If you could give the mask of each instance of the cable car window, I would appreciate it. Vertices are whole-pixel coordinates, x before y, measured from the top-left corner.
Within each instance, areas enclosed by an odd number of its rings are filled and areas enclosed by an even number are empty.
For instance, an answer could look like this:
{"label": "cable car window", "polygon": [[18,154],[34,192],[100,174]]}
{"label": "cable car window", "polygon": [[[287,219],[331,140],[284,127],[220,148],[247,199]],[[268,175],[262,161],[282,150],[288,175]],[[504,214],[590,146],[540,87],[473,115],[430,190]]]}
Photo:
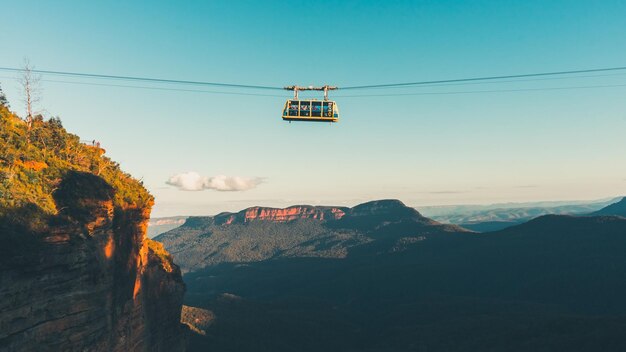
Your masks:
{"label": "cable car window", "polygon": [[321,102],[312,102],[311,109],[311,116],[314,117],[321,117]]}
{"label": "cable car window", "polygon": [[332,117],[332,103],[326,102],[324,102],[323,105],[323,116],[326,117]]}
{"label": "cable car window", "polygon": [[310,102],[308,101],[301,101],[300,104],[300,116],[310,116]]}
{"label": "cable car window", "polygon": [[290,101],[289,104],[289,116],[298,116],[298,101]]}

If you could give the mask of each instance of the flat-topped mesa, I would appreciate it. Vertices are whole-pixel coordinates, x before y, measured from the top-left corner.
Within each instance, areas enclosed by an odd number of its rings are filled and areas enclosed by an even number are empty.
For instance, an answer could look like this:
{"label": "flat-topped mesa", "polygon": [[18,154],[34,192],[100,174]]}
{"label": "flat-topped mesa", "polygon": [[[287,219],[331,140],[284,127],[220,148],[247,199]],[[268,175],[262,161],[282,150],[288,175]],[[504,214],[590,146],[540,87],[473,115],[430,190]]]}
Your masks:
{"label": "flat-topped mesa", "polygon": [[342,259],[351,256],[376,255],[390,251],[403,251],[424,238],[468,231],[454,225],[442,224],[422,216],[414,209],[397,200],[379,200],[361,204],[350,208],[338,206],[317,206],[297,205],[282,209],[258,207],[248,208],[236,213],[222,213],[216,216],[191,217],[181,226],[159,235],[154,239],[163,243],[166,248],[174,253],[184,272],[191,272],[223,263],[249,263],[281,258],[327,258]]}
{"label": "flat-topped mesa", "polygon": [[236,213],[225,212],[217,215],[210,220],[207,218],[203,218],[206,220],[189,218],[186,224],[189,225],[197,221],[204,222],[209,221],[217,225],[244,224],[254,221],[267,221],[283,223],[301,219],[313,219],[323,221],[335,221],[350,218],[357,218],[368,217],[383,218],[387,220],[392,221],[403,219],[411,219],[426,220],[420,213],[413,208],[407,206],[399,200],[390,199],[373,201],[357,205],[353,208],[333,206],[322,206],[300,205],[291,206],[286,208],[254,207],[245,209]]}
{"label": "flat-topped mesa", "polygon": [[237,213],[221,213],[215,217],[215,223],[219,225],[242,224],[255,221],[287,222],[302,219],[314,219],[322,221],[327,221],[338,220],[345,216],[349,208],[337,207],[315,206],[302,205],[298,206],[293,206],[286,208],[250,207]]}

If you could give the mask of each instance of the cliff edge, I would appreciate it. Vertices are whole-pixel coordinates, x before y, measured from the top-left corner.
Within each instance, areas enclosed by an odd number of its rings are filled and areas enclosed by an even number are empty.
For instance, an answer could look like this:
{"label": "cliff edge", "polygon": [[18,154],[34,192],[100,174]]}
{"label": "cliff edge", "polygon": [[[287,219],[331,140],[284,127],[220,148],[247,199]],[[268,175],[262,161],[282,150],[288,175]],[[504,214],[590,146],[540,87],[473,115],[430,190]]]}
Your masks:
{"label": "cliff edge", "polygon": [[186,330],[180,323],[184,286],[179,269],[161,245],[146,238],[146,228],[153,200],[140,183],[121,171],[116,163],[103,156],[104,149],[81,144],[78,138],[66,132],[58,120],[45,121],[37,118],[30,128],[21,120],[0,105],[0,240],[3,244],[0,248],[0,351],[184,351]]}

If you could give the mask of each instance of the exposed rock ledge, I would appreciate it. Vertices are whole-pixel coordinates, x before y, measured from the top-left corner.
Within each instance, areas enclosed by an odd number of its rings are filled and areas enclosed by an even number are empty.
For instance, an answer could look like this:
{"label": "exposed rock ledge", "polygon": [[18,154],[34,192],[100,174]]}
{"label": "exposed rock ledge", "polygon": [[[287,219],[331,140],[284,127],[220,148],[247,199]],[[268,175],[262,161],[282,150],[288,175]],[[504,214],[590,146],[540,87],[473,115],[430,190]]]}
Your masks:
{"label": "exposed rock ledge", "polygon": [[[120,209],[112,204],[113,189],[99,177],[86,173],[70,172],[54,194],[59,215],[51,217],[42,216],[44,224],[33,228],[34,221],[17,221],[19,215],[0,218],[0,343],[1,351],[182,351],[185,347],[186,329],[179,322],[185,288],[178,268],[159,244],[153,243],[145,237],[150,208]],[[15,213],[39,213],[34,209],[16,209]]]}
{"label": "exposed rock ledge", "polygon": [[348,208],[336,207],[326,207],[302,205],[303,206],[292,206],[284,209],[263,207],[251,207],[237,213],[226,213],[218,214],[215,218],[216,223],[225,225],[246,223],[252,221],[261,221],[286,222],[301,219],[334,220],[340,219],[345,215]]}

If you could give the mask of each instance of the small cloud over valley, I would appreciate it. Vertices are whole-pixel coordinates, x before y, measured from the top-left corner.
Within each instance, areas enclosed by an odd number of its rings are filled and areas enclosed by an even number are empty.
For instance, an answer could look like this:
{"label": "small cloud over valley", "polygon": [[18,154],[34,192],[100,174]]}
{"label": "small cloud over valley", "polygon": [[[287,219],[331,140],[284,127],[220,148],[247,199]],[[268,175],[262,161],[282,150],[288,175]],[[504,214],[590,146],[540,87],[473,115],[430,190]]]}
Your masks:
{"label": "small cloud over valley", "polygon": [[246,191],[254,188],[264,181],[263,179],[258,177],[252,178],[236,176],[231,176],[219,175],[211,177],[201,175],[196,172],[187,172],[175,175],[169,178],[166,182],[166,184],[177,187],[179,190],[190,191],[215,190],[218,191]]}

